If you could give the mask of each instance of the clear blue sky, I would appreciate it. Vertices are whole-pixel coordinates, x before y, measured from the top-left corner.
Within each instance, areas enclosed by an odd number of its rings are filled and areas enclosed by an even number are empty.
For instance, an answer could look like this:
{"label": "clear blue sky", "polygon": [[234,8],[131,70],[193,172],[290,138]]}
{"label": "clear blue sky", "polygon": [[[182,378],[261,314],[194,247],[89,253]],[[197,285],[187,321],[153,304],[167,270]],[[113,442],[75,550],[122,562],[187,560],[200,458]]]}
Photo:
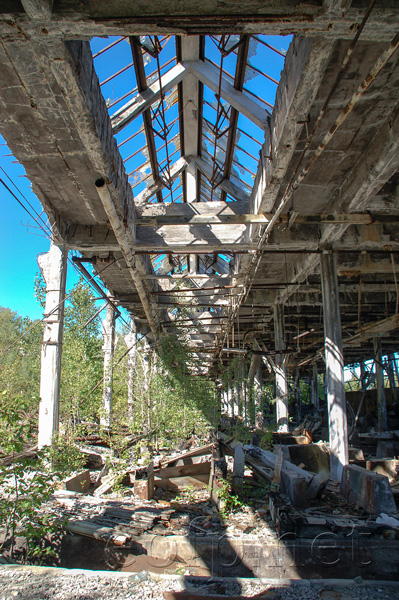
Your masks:
{"label": "clear blue sky", "polygon": [[[38,227],[34,219],[30,217],[4,185],[0,181],[0,202],[2,218],[0,222],[0,246],[1,250],[0,271],[0,306],[7,307],[24,317],[28,316],[33,319],[42,317],[42,310],[34,295],[34,278],[39,269],[37,262],[37,254],[47,252],[50,246],[49,240]],[[0,178],[23,204],[27,205],[27,200],[40,215],[42,211],[40,203],[32,191],[30,182],[25,175],[23,167],[17,163],[13,156],[7,156],[11,153],[4,140],[0,134]],[[75,271],[69,268],[67,287],[73,286],[78,278]],[[47,219],[43,213],[43,220]]]}

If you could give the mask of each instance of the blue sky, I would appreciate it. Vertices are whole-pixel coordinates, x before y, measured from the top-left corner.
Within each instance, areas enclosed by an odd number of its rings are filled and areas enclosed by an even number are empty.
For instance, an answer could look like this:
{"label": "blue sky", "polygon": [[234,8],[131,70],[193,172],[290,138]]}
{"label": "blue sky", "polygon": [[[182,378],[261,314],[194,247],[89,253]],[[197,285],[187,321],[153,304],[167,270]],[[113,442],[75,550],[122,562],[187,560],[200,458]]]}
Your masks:
{"label": "blue sky", "polygon": [[[50,246],[50,241],[34,220],[17,201],[13,194],[27,207],[33,216],[37,218],[32,208],[38,213],[42,214],[42,208],[36,196],[32,191],[30,182],[26,177],[24,169],[13,157],[3,137],[0,134],[0,179],[5,183],[12,193],[0,182],[0,202],[2,218],[0,222],[0,245],[2,257],[0,264],[0,306],[7,307],[16,312],[23,317],[28,316],[32,319],[42,318],[42,310],[34,295],[34,284],[35,276],[39,269],[37,262],[37,257],[39,253],[47,252]],[[69,266],[67,285],[68,289],[76,283],[78,277],[74,269]],[[45,222],[47,217],[43,212],[42,217]]]}
{"label": "blue sky", "polygon": [[[50,242],[34,221],[18,203],[14,197],[0,181],[0,201],[2,216],[0,224],[0,246],[2,257],[0,264],[0,306],[7,307],[25,317],[42,318],[42,310],[34,296],[34,279],[38,271],[37,254],[48,251]],[[42,208],[32,190],[23,168],[13,157],[4,140],[0,134],[0,178],[25,205],[29,202],[37,213],[42,213]],[[101,58],[96,59],[96,67],[101,82],[116,71],[120,65],[128,64],[131,58],[129,45],[125,40],[111,51],[107,51]],[[135,87],[134,71],[130,67],[127,71],[104,86],[103,91],[105,97],[112,101]],[[283,59],[273,52],[260,48],[257,55],[250,59],[253,64],[266,70],[269,75],[278,79],[283,65]],[[252,88],[272,102],[275,91],[275,85],[263,81],[264,89],[259,88],[259,76],[248,81],[248,89]],[[271,37],[266,40],[283,50],[288,48],[291,37],[275,39]],[[111,43],[114,38],[92,40],[93,54]],[[76,283],[78,277],[73,268],[69,265],[67,285],[68,290]],[[126,165],[128,172],[138,167],[146,159],[140,152],[135,160]],[[173,44],[171,40],[164,51],[165,61],[169,60],[174,54]],[[256,136],[256,128],[242,118],[242,128]],[[133,151],[144,145],[145,140],[143,134],[138,135],[133,146]],[[132,147],[127,144],[121,151],[123,156],[127,158]],[[207,40],[209,56],[216,55],[212,48],[212,42]],[[175,104],[170,111],[170,118],[176,118],[177,108]],[[136,131],[141,125],[140,119],[129,127]],[[154,62],[150,62],[146,68],[149,73],[154,69]],[[124,138],[128,135],[128,127],[122,131],[119,137]],[[135,190],[136,194],[141,190],[144,184],[139,184]],[[172,138],[178,131],[177,125],[170,134]],[[226,69],[233,71],[226,60]],[[242,173],[241,178],[251,180]],[[253,170],[256,165],[247,163]],[[256,155],[256,145],[251,151]],[[172,186],[177,190],[179,182]],[[115,111],[124,103],[115,106]],[[208,91],[208,100],[212,99]],[[173,160],[178,158],[178,152]],[[238,157],[241,163],[242,155]]]}

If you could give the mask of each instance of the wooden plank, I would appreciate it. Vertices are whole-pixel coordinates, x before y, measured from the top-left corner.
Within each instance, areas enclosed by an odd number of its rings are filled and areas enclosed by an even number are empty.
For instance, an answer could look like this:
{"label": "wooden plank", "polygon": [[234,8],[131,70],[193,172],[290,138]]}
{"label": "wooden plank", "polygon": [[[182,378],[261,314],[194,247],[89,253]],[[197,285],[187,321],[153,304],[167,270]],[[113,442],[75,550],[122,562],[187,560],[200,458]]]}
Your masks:
{"label": "wooden plank", "polygon": [[103,527],[90,521],[82,520],[69,520],[65,527],[66,530],[77,535],[81,535],[105,541],[112,540],[115,545],[123,545],[130,539],[129,535],[120,532],[110,527]]}
{"label": "wooden plank", "polygon": [[179,460],[196,456],[200,456],[205,455],[211,453],[214,446],[213,442],[212,444],[208,444],[194,449],[190,451],[184,452],[176,456],[166,460],[161,461],[161,467],[167,466],[171,466]]}
{"label": "wooden plank", "polygon": [[206,461],[208,462],[201,463],[184,465],[162,468],[156,471],[155,475],[161,478],[172,478],[185,476],[209,474],[211,465],[210,461]]}
{"label": "wooden plank", "polygon": [[165,489],[173,491],[182,490],[190,486],[201,488],[207,487],[209,482],[209,475],[196,475],[195,477],[191,476],[182,477],[174,478],[155,478],[155,487],[157,488],[161,487]]}

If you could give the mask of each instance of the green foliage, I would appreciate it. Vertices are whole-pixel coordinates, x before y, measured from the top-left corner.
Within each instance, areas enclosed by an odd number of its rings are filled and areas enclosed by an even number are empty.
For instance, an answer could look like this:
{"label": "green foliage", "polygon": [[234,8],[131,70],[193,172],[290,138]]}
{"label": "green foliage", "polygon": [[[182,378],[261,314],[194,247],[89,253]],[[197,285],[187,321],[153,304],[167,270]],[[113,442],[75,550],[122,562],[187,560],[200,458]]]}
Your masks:
{"label": "green foliage", "polygon": [[25,411],[31,415],[32,420],[36,421],[37,401],[39,393],[40,369],[40,353],[43,328],[39,322],[24,318],[7,308],[0,307],[0,392],[6,392],[5,398],[23,397],[30,400],[25,401]]}
{"label": "green foliage", "polygon": [[244,505],[244,503],[236,494],[232,492],[230,483],[228,481],[224,480],[221,485],[217,492],[217,497],[221,500],[220,513],[223,518],[226,518],[230,513],[235,512],[241,509]]}
{"label": "green foliage", "polygon": [[53,441],[52,447],[48,449],[48,454],[53,470],[58,473],[64,478],[77,471],[81,471],[84,467],[86,459],[73,442],[73,440],[67,437],[58,435]]}
{"label": "green foliage", "polygon": [[101,379],[103,372],[102,341],[96,318],[89,322],[96,313],[95,301],[91,298],[90,290],[80,281],[72,290],[65,312],[64,341],[63,345],[60,413],[61,418],[67,427],[72,428],[83,418],[94,421],[98,416],[101,405],[101,385],[93,393],[92,390]]}
{"label": "green foliage", "polygon": [[[0,527],[3,531],[3,540],[2,549],[8,545],[10,557],[14,558],[15,539],[17,535],[22,536],[26,539],[28,557],[39,559],[50,556],[55,552],[47,545],[45,538],[58,530],[59,525],[54,516],[43,514],[41,510],[42,504],[50,498],[57,477],[48,467],[48,457],[45,452],[40,452],[36,460],[17,457],[9,466],[2,466],[0,473],[0,486],[2,497],[2,509],[0,513]],[[29,436],[29,425],[26,421],[26,402],[18,397],[11,402],[4,402],[0,407],[0,429],[1,449],[7,455],[14,455],[23,451],[24,443]]]}
{"label": "green foliage", "polygon": [[260,441],[260,446],[264,449],[268,450],[272,450],[273,446],[273,432],[271,428],[270,430],[264,431]]}

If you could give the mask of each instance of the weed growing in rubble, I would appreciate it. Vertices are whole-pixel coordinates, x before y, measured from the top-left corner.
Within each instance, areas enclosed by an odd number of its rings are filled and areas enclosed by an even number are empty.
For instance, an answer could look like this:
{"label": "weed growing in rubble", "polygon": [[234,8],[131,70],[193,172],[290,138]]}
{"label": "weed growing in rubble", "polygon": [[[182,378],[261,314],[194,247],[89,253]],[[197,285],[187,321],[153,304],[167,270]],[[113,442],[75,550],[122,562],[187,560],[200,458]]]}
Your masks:
{"label": "weed growing in rubble", "polygon": [[46,544],[45,538],[58,530],[59,526],[54,516],[42,513],[42,506],[50,497],[57,479],[52,469],[48,469],[49,461],[48,452],[37,452],[37,458],[28,458],[18,455],[24,451],[24,443],[26,439],[26,423],[24,418],[25,402],[23,398],[17,397],[11,402],[6,402],[3,394],[3,402],[0,406],[0,432],[1,446],[7,457],[1,468],[0,475],[1,510],[0,515],[0,528],[3,540],[0,549],[7,550],[11,559],[15,559],[15,547],[17,535],[26,539],[25,548],[27,557],[42,560],[56,553]]}
{"label": "weed growing in rubble", "polygon": [[221,500],[219,513],[223,518],[227,518],[229,514],[236,511],[241,509],[244,505],[243,501],[239,499],[239,498],[236,494],[232,493],[230,483],[227,481],[223,481],[220,487],[217,492],[218,498]]}

